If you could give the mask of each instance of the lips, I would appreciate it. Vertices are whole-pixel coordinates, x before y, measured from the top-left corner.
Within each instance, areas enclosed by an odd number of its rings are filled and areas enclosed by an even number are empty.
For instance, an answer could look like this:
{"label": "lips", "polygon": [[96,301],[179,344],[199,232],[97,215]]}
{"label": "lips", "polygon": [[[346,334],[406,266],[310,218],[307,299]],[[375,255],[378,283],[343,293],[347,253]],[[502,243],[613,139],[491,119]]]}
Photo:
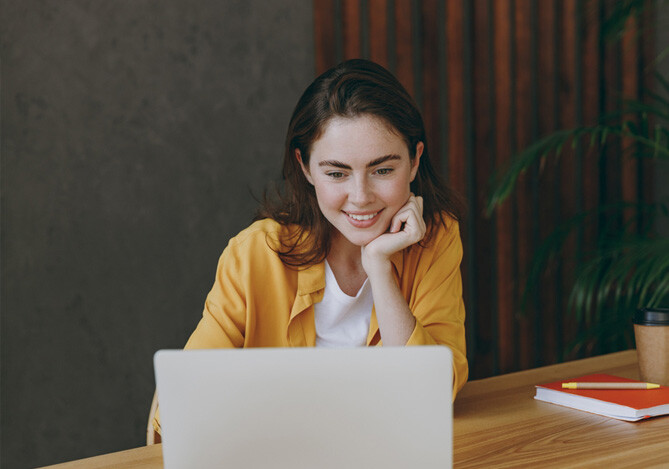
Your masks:
{"label": "lips", "polygon": [[380,211],[369,213],[356,213],[342,212],[346,214],[348,222],[354,227],[360,229],[366,229],[371,227],[375,225],[379,218]]}
{"label": "lips", "polygon": [[365,221],[373,219],[379,212],[376,212],[368,214],[356,214],[345,212],[349,217],[357,221]]}

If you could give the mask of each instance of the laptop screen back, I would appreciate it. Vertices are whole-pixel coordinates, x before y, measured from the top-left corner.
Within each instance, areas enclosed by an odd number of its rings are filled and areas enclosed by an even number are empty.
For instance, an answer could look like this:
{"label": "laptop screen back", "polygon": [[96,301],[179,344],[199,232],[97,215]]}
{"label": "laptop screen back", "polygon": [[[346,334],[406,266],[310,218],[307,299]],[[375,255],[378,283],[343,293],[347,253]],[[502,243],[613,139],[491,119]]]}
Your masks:
{"label": "laptop screen back", "polygon": [[446,346],[422,346],[418,347],[378,347],[346,349],[291,348],[192,350],[165,350],[157,352],[154,359],[160,410],[165,468],[284,468],[452,467],[452,354]]}

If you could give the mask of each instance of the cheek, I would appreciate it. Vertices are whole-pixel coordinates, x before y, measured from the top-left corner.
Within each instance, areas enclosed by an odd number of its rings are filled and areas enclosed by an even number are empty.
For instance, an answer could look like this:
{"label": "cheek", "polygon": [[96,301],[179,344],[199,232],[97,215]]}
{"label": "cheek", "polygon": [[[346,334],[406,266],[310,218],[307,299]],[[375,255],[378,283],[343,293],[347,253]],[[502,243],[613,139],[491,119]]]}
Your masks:
{"label": "cheek", "polygon": [[399,206],[398,208],[405,204],[409,197],[410,191],[409,184],[405,179],[399,180],[399,179],[390,184],[384,186],[381,192],[383,198],[388,205]]}
{"label": "cheek", "polygon": [[337,208],[345,201],[345,192],[330,184],[317,184],[313,187],[315,187],[316,196],[320,207],[323,208],[331,208],[329,209]]}

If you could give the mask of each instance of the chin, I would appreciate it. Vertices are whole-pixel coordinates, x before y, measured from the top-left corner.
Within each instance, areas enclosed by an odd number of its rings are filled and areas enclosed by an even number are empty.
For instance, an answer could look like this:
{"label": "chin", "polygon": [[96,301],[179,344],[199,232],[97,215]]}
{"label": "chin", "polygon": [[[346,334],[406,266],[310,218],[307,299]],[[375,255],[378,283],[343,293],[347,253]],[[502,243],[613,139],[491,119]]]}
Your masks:
{"label": "chin", "polygon": [[383,233],[379,233],[373,232],[375,233],[342,233],[344,237],[351,243],[355,245],[360,247],[365,246],[375,239]]}

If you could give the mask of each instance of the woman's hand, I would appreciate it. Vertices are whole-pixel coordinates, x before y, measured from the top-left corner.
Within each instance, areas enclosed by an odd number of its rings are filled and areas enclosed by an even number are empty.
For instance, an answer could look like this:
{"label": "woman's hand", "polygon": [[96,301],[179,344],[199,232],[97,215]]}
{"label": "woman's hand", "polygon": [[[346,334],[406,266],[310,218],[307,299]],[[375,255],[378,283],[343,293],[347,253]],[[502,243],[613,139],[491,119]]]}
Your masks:
{"label": "woman's hand", "polygon": [[368,276],[372,276],[377,269],[386,269],[390,267],[390,259],[391,255],[422,240],[426,231],[426,227],[423,217],[423,201],[422,197],[411,194],[406,204],[392,218],[388,231],[361,248],[362,265]]}
{"label": "woman's hand", "polygon": [[361,248],[361,262],[370,282],[380,333],[384,345],[405,345],[415,327],[416,321],[393,276],[390,257],[395,253],[422,240],[426,231],[426,227],[423,217],[423,199],[412,194],[407,202],[395,215],[392,219],[388,231]]}

